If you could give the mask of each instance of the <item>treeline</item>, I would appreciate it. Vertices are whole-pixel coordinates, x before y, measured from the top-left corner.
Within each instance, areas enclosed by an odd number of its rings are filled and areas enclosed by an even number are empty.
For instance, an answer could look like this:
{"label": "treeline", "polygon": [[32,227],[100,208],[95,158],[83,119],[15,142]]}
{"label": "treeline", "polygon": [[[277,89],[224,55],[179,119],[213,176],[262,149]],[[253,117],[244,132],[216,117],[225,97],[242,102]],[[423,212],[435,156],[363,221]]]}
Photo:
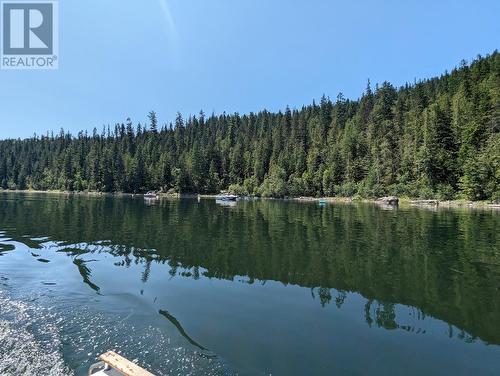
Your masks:
{"label": "treeline", "polygon": [[76,137],[64,132],[23,140],[0,140],[0,186],[5,189],[140,192],[151,190],[183,192],[215,193],[228,188],[235,193],[277,197],[290,196],[355,196],[373,197],[389,194],[441,199],[464,198],[475,200],[500,200],[500,56],[496,50],[491,56],[479,57],[470,64],[464,62],[450,73],[397,88],[386,82],[372,89],[369,82],[365,92],[358,101],[348,100],[340,93],[334,101],[324,96],[319,103],[292,110],[288,108],[283,112],[273,113],[264,110],[259,113],[205,116],[203,112],[185,119],[178,113],[175,123],[160,127],[155,112],[149,113],[149,124],[133,124],[131,120],[92,133],[80,132]]}

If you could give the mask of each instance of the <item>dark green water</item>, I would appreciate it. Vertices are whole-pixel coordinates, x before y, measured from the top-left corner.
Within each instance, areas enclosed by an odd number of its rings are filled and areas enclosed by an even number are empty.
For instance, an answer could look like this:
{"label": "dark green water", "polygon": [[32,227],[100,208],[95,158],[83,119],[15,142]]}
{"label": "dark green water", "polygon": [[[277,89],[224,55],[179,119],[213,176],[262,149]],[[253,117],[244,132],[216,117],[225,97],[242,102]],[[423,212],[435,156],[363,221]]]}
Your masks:
{"label": "dark green water", "polygon": [[380,375],[395,374],[418,375],[499,375],[500,366],[500,214],[491,211],[439,210],[404,208],[392,211],[369,205],[325,205],[275,201],[239,201],[235,207],[224,207],[211,200],[163,200],[149,205],[141,198],[122,198],[0,193],[0,374],[84,374],[98,354],[113,348],[159,375],[233,375]]}

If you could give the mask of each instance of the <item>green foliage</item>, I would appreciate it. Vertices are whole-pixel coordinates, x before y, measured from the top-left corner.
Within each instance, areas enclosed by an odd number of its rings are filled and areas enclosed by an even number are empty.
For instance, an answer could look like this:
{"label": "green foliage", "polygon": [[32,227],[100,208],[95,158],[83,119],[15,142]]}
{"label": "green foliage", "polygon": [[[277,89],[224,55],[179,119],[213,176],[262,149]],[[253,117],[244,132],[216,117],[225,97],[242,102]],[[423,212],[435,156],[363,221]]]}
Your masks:
{"label": "green foliage", "polygon": [[496,51],[491,55],[474,61],[441,76],[396,88],[386,82],[372,90],[370,84],[359,100],[348,100],[340,93],[334,103],[324,95],[320,102],[294,110],[275,113],[264,111],[241,116],[237,114],[206,117],[204,113],[185,119],[178,113],[174,124],[160,126],[155,112],[149,112],[147,125],[133,124],[131,120],[88,134],[82,131],[75,137],[64,132],[23,140],[0,140],[0,187],[4,189],[45,189],[138,192],[149,190],[184,192],[215,193],[228,188],[235,193],[274,197],[297,196],[354,196],[373,197],[392,194],[414,197],[450,199],[460,197],[476,200],[498,200],[500,193],[500,56]]}
{"label": "green foliage", "polygon": [[237,184],[231,184],[228,189],[228,190],[231,194],[238,195],[248,195],[249,193],[245,188],[244,186]]}
{"label": "green foliage", "polygon": [[460,179],[460,186],[466,197],[472,200],[482,200],[487,199],[498,200],[500,189],[500,134],[495,134],[489,141],[485,147],[481,152],[471,156],[466,162],[463,169],[464,171],[463,175]]}
{"label": "green foliage", "polygon": [[283,197],[287,195],[287,189],[285,179],[286,174],[283,168],[274,165],[268,177],[265,178],[264,181],[257,191],[260,196],[265,197]]}

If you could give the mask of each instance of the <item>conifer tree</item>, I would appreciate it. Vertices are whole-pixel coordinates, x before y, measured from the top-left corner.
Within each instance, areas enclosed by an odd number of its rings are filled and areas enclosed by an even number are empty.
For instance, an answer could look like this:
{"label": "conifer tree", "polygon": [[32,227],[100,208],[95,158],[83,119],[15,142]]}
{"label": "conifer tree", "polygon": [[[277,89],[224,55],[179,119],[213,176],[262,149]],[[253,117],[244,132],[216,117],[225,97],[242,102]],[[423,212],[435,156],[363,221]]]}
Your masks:
{"label": "conifer tree", "polygon": [[283,112],[272,113],[266,110],[245,115],[234,114],[183,116],[178,112],[173,125],[159,127],[157,115],[153,110],[148,115],[149,124],[134,123],[130,118],[114,127],[104,126],[101,131],[80,132],[74,137],[63,130],[23,140],[0,140],[0,189],[43,189],[139,192],[147,190],[211,193],[230,188],[239,193],[281,197],[285,196],[356,195],[371,197],[392,194],[414,197],[467,198],[477,200],[500,200],[500,56],[496,51],[491,55],[478,58],[438,77],[423,80],[397,88],[385,81],[374,90],[369,80],[365,91],[358,100],[349,100],[340,93],[334,103],[323,94],[319,102],[299,109],[286,108]]}

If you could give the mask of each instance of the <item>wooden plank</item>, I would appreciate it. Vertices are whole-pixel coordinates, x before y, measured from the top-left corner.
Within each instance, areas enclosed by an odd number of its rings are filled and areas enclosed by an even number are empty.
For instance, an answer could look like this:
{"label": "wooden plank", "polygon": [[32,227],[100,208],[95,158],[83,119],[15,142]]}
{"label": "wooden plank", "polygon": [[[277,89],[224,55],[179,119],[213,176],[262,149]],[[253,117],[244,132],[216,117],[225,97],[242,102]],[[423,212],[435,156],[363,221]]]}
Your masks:
{"label": "wooden plank", "polygon": [[108,351],[100,356],[100,360],[107,364],[121,373],[126,376],[154,376],[153,374],[145,370],[134,363],[130,361],[116,353],[112,351]]}

